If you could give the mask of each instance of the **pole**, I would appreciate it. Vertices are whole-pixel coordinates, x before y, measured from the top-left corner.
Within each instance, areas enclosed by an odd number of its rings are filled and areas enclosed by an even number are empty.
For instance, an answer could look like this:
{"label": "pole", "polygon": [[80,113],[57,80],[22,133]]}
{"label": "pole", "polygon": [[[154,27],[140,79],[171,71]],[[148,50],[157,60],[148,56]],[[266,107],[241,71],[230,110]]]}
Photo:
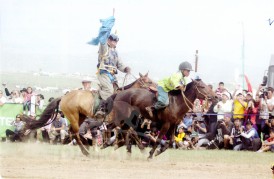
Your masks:
{"label": "pole", "polygon": [[198,64],[198,50],[196,50],[195,59],[195,72],[197,72]]}
{"label": "pole", "polygon": [[245,79],[245,67],[244,69],[245,64],[244,66],[245,60],[245,37],[244,28],[244,24],[245,23],[241,22],[242,26],[242,68],[243,80],[243,84],[242,88],[244,89]]}

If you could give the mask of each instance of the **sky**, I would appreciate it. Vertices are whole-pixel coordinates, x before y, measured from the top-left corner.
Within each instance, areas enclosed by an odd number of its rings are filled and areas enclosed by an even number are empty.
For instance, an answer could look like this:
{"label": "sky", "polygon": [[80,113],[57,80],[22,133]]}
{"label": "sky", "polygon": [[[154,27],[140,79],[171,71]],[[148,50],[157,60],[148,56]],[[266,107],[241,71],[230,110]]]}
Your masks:
{"label": "sky", "polygon": [[163,0],[54,0],[0,0],[0,71],[10,72],[25,71],[44,71],[58,73],[74,73],[78,72],[91,75],[96,73],[98,46],[87,45],[88,41],[97,36],[101,24],[99,20],[112,16],[114,7],[116,21],[112,31],[117,33],[120,39],[117,49],[123,62],[131,67],[133,74],[149,72],[149,76],[157,80],[176,72],[180,63],[188,60],[194,67],[195,59],[195,51],[199,50],[198,61],[198,73],[192,72],[191,77],[198,75],[207,83],[216,83],[220,81],[233,84],[242,84],[241,74],[246,74],[254,87],[261,83],[263,76],[269,65],[271,54],[274,54],[274,23],[270,25],[274,18],[274,0],[229,0],[225,1],[219,0],[172,0],[168,1]]}

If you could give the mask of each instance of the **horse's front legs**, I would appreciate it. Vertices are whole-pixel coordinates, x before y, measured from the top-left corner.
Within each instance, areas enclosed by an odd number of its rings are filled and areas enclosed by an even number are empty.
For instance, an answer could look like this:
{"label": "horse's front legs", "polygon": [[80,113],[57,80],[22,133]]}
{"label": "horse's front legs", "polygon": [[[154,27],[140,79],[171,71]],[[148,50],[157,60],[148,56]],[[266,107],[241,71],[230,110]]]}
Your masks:
{"label": "horse's front legs", "polygon": [[161,145],[160,151],[159,149],[155,155],[156,156],[160,155],[162,153],[171,146],[172,146],[172,145],[174,142],[175,128],[175,126],[172,126],[169,131],[169,140],[170,138],[169,142],[167,142],[163,145]]}
{"label": "horse's front legs", "polygon": [[157,147],[160,143],[164,135],[165,134],[166,134],[170,127],[170,123],[169,122],[165,122],[167,123],[164,123],[161,129],[156,141],[153,146],[150,152],[148,153],[150,154],[148,158],[148,159],[152,159],[153,157],[153,155]]}

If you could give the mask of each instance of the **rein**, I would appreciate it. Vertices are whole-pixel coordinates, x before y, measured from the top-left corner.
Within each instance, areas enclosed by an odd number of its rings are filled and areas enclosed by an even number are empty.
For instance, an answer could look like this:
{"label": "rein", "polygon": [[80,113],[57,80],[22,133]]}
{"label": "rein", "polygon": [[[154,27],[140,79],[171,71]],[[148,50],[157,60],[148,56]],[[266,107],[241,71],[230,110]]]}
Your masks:
{"label": "rein", "polygon": [[[182,93],[183,99],[188,108],[188,110],[192,110],[194,106],[194,105],[185,95],[183,91]],[[196,84],[195,87],[198,92],[199,93],[205,97],[206,103],[208,103],[208,99],[207,95],[201,92],[197,86]],[[187,104],[190,103],[191,105],[191,107]]]}
{"label": "rein", "polygon": [[139,84],[140,82],[140,86],[143,88],[147,88],[150,86],[147,86],[143,80],[141,79],[143,78],[139,78],[135,77],[132,73],[127,73],[124,78],[122,87],[122,91],[124,91],[124,86],[126,85],[124,85],[126,81],[126,80],[128,77],[128,75],[131,75]]}

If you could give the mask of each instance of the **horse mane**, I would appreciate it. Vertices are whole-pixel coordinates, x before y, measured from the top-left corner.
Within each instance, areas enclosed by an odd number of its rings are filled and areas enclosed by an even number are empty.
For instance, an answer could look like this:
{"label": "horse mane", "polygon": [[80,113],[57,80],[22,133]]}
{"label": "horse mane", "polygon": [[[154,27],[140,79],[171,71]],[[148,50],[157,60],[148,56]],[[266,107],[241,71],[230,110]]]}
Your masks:
{"label": "horse mane", "polygon": [[[172,96],[177,96],[182,94],[181,91],[182,90],[172,90],[168,93]],[[186,90],[185,89],[186,93],[188,91],[191,89],[194,83],[194,81],[190,82],[188,85],[187,83]]]}
{"label": "horse mane", "polygon": [[123,87],[120,87],[116,90],[122,90],[122,89],[126,90],[132,87],[137,81],[136,79],[135,81],[130,84],[127,85]]}

